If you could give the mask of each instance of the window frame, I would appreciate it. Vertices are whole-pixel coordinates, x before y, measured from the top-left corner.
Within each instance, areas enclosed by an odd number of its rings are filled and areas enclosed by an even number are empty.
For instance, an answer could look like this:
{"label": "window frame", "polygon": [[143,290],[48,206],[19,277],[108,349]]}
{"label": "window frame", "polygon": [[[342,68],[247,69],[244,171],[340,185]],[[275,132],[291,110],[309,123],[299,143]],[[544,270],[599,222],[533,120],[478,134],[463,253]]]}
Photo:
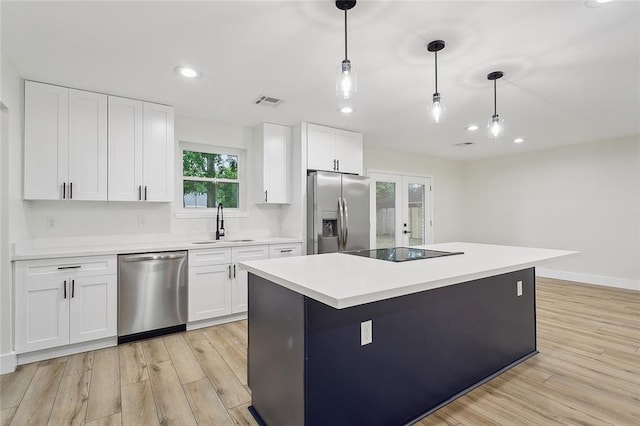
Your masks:
{"label": "window frame", "polygon": [[185,179],[195,181],[201,180],[210,182],[212,180],[202,178],[183,176],[183,161],[184,151],[191,151],[224,155],[232,155],[237,157],[238,172],[238,176],[237,180],[229,179],[215,179],[216,182],[227,182],[238,183],[238,208],[224,207],[224,213],[225,217],[247,217],[247,194],[248,186],[246,180],[246,168],[245,164],[247,157],[245,150],[236,148],[183,141],[179,141],[179,152],[177,164],[178,178],[176,181],[178,198],[175,201],[176,205],[175,212],[175,218],[211,218],[215,217],[217,208],[188,208],[183,206],[184,194],[184,183]]}

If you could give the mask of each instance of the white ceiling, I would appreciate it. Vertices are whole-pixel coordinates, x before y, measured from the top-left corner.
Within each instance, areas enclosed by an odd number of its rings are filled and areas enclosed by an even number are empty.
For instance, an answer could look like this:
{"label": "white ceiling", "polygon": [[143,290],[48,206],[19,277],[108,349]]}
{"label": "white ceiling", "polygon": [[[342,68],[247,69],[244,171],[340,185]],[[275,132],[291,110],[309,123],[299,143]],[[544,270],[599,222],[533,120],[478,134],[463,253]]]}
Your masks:
{"label": "white ceiling", "polygon": [[[336,110],[335,81],[343,55],[343,15],[330,0],[303,1],[97,2],[2,2],[2,48],[24,78],[174,105],[180,115],[253,126],[263,121],[292,125],[303,120],[364,132],[366,145],[464,160],[583,142],[640,134],[640,2],[617,1],[598,7],[588,7],[584,0],[558,1],[360,1],[349,13],[349,57],[358,73],[357,111],[347,118]],[[434,56],[425,49],[426,41],[444,39],[447,47],[439,53],[439,88],[448,111],[445,120],[438,125],[427,122],[426,109],[434,89]],[[487,138],[485,126],[493,110],[493,86],[485,74],[495,70],[504,71],[505,77],[498,81],[498,112],[508,125],[504,139],[495,142]],[[175,66],[194,65],[204,76],[190,82],[174,74]],[[285,100],[276,109],[252,104],[260,93]],[[463,129],[472,122],[484,126],[474,134]],[[527,139],[517,146],[510,141],[518,135]],[[469,141],[476,144],[463,149],[454,144]]]}

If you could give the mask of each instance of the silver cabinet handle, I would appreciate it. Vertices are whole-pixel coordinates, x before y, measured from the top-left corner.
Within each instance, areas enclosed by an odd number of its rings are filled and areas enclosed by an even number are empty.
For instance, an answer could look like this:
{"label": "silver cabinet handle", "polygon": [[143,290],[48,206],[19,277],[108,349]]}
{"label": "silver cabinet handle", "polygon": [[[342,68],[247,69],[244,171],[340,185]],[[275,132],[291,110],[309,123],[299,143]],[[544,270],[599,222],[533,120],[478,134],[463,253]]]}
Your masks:
{"label": "silver cabinet handle", "polygon": [[144,188],[144,200],[147,201],[147,185],[145,185]]}
{"label": "silver cabinet handle", "polygon": [[231,273],[231,266],[229,263],[228,268],[228,278],[230,279],[232,278]]}
{"label": "silver cabinet handle", "polygon": [[339,165],[339,159],[336,160],[336,164],[337,166],[336,171],[339,171],[340,170]]}
{"label": "silver cabinet handle", "polygon": [[127,262],[150,261],[153,260],[161,260],[178,259],[183,258],[187,255],[184,253],[176,253],[172,254],[159,254],[155,255],[153,254],[133,255],[120,258],[122,261]]}
{"label": "silver cabinet handle", "polygon": [[65,199],[66,199],[66,182],[63,182],[63,191],[62,198]]}
{"label": "silver cabinet handle", "polygon": [[75,280],[72,280],[71,293],[71,298],[74,298],[75,296]]}
{"label": "silver cabinet handle", "polygon": [[234,264],[233,267],[233,276],[235,279],[237,275],[236,274],[236,264]]}
{"label": "silver cabinet handle", "polygon": [[65,300],[67,297],[67,280],[64,280],[63,289],[63,296]]}
{"label": "silver cabinet handle", "polygon": [[335,171],[337,170],[336,163],[336,159],[334,159],[333,162],[333,170]]}
{"label": "silver cabinet handle", "polygon": [[263,191],[265,192],[265,202],[269,201],[268,200],[268,192],[267,190]]}
{"label": "silver cabinet handle", "polygon": [[138,197],[140,201],[141,199],[142,201],[142,185],[139,185]]}
{"label": "silver cabinet handle", "polygon": [[69,185],[70,190],[69,191],[69,199],[72,199],[73,195],[73,189],[72,182],[70,182]]}
{"label": "silver cabinet handle", "polygon": [[292,249],[284,249],[279,251],[281,252],[279,253],[286,253],[291,252],[294,250]]}

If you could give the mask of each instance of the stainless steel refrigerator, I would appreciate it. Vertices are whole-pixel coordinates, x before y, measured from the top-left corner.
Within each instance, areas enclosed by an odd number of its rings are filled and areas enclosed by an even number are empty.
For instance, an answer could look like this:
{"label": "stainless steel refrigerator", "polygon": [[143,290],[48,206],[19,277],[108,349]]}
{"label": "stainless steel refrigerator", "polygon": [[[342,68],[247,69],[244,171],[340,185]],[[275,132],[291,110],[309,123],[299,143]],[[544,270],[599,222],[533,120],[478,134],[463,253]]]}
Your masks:
{"label": "stainless steel refrigerator", "polygon": [[313,254],[328,253],[342,251],[370,249],[370,201],[369,178],[361,176],[320,171],[308,174],[307,197],[307,254]]}

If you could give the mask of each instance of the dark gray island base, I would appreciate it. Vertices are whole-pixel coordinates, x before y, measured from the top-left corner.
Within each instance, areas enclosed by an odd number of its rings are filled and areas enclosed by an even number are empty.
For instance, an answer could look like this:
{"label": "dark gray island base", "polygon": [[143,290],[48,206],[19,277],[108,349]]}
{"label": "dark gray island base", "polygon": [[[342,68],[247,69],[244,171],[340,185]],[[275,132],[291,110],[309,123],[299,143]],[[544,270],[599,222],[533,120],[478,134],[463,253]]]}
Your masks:
{"label": "dark gray island base", "polygon": [[[248,383],[252,393],[251,412],[259,423],[271,426],[299,425],[398,425],[411,424],[508,369],[536,354],[535,281],[534,267],[518,271],[342,309],[336,309],[250,273],[249,282]],[[372,320],[372,343],[361,347],[361,322]],[[516,294],[517,281],[522,281],[522,296]]]}

